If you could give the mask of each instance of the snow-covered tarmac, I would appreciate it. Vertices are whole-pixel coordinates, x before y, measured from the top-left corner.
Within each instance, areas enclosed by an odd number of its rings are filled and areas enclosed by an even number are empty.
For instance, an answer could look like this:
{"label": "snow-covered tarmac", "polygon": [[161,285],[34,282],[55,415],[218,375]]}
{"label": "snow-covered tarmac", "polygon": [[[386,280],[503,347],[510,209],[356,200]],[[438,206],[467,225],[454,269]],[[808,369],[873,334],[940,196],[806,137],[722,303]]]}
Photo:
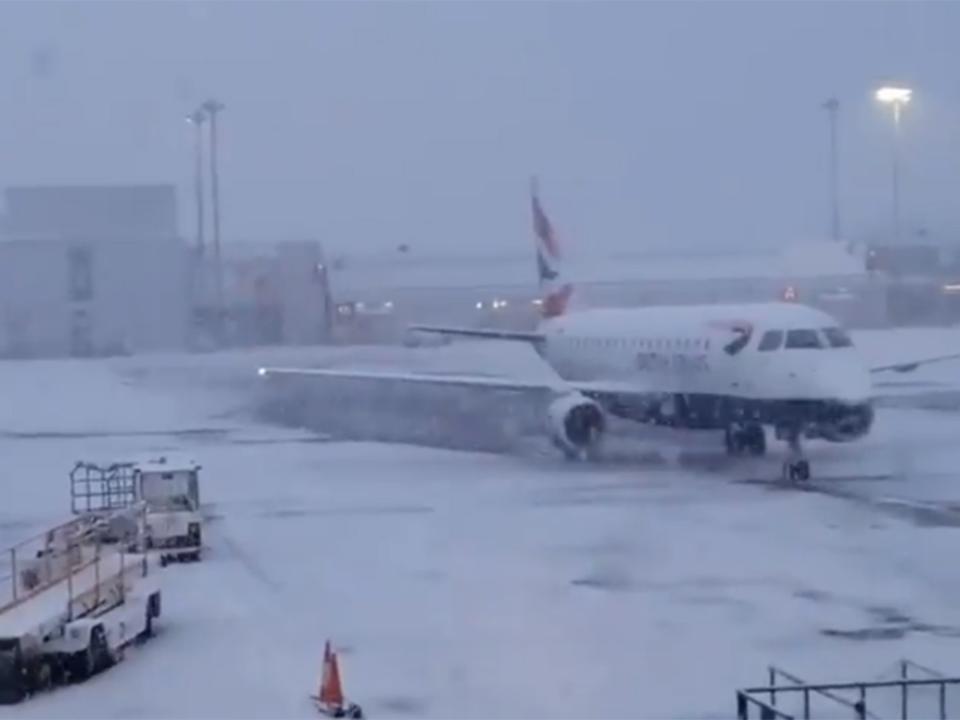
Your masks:
{"label": "snow-covered tarmac", "polygon": [[[102,362],[6,363],[0,367],[0,478],[0,539],[5,545],[41,525],[64,518],[69,506],[67,471],[77,459],[106,461],[144,453],[188,452],[204,465],[202,494],[210,507],[209,551],[202,563],[165,569],[163,629],[152,643],[130,652],[125,662],[90,682],[0,709],[0,717],[316,717],[310,702],[326,637],[341,648],[346,691],[373,717],[731,717],[734,688],[763,683],[766,665],[773,662],[813,681],[872,678],[903,656],[960,675],[960,575],[956,568],[960,415],[946,403],[931,408],[929,397],[947,397],[960,386],[960,363],[890,378],[884,391],[897,406],[881,408],[874,434],[859,444],[810,446],[818,479],[809,493],[767,484],[778,473],[778,457],[737,465],[722,459],[717,438],[701,439],[693,457],[667,451],[665,461],[638,450],[628,461],[577,467],[540,452],[489,453],[341,440],[256,419],[263,398],[254,371],[259,364],[386,364],[433,370],[536,373],[536,360],[497,348],[406,350],[369,348],[191,357],[169,356]],[[960,347],[960,331],[896,332],[857,338],[870,355],[917,350],[926,340],[940,352]],[[410,426],[426,419],[432,405],[406,406]]]}

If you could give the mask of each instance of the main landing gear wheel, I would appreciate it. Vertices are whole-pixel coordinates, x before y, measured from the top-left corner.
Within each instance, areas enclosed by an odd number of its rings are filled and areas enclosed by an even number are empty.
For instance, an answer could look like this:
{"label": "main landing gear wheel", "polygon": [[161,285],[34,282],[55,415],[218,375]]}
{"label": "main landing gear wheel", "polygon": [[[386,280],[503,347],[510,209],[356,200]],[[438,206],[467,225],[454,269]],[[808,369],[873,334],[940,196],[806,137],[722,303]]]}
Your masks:
{"label": "main landing gear wheel", "polygon": [[749,454],[756,457],[763,456],[766,452],[766,437],[762,425],[755,423],[744,425],[733,423],[725,428],[724,441],[727,454],[734,457]]}
{"label": "main landing gear wheel", "polygon": [[810,462],[804,459],[800,460],[786,461],[783,466],[783,476],[785,481],[792,482],[806,482],[811,478]]}

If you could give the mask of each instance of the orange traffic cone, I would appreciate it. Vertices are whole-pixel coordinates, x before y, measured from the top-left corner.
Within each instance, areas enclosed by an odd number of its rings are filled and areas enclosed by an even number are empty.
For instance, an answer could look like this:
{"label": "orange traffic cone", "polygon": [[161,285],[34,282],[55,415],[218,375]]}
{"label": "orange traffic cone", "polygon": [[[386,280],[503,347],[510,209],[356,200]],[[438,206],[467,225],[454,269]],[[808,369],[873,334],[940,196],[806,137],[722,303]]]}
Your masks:
{"label": "orange traffic cone", "polygon": [[320,703],[329,710],[342,710],[344,700],[340,676],[338,659],[336,653],[331,652],[329,658],[324,664],[324,675],[322,679],[319,698]]}
{"label": "orange traffic cone", "polygon": [[323,665],[318,696],[312,696],[320,712],[331,717],[339,718],[343,717],[356,718],[363,718],[361,707],[353,703],[345,704],[337,654],[331,650],[329,640],[325,645]]}

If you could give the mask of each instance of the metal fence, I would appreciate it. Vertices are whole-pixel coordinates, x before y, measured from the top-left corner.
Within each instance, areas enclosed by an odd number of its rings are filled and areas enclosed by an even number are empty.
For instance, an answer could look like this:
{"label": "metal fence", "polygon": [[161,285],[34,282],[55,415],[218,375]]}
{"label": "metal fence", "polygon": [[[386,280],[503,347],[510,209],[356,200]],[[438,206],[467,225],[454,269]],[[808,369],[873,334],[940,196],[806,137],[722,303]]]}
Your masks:
{"label": "metal fence", "polygon": [[[792,720],[799,718],[806,720],[817,717],[813,701],[827,701],[831,707],[828,717],[837,718],[840,706],[853,718],[864,720],[883,717],[874,701],[881,690],[894,690],[898,700],[898,718],[908,720],[911,716],[911,695],[915,698],[922,689],[936,693],[936,716],[927,708],[918,711],[913,717],[947,719],[948,715],[948,688],[960,685],[960,677],[944,677],[936,671],[908,660],[900,660],[897,665],[898,675],[897,679],[835,683],[807,683],[783,669],[771,666],[768,670],[768,685],[737,690],[736,697],[738,720],[757,718],[761,720]],[[787,711],[782,704],[785,699],[799,702],[799,710]],[[919,672],[925,677],[915,677]]]}

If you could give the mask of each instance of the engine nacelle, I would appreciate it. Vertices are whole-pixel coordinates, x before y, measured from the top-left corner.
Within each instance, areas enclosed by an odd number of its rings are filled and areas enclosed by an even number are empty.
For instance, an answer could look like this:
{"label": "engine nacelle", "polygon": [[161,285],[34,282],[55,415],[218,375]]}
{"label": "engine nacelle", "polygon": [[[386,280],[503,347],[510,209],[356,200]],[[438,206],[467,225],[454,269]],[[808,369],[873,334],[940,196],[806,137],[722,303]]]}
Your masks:
{"label": "engine nacelle", "polygon": [[855,441],[865,436],[871,428],[874,416],[872,407],[868,404],[851,406],[841,406],[831,410],[831,417],[823,420],[811,427],[808,436],[820,438],[830,442],[842,443]]}
{"label": "engine nacelle", "polygon": [[574,393],[558,398],[551,403],[548,409],[550,429],[554,440],[568,456],[579,455],[590,452],[598,444],[603,433],[606,429],[606,416],[599,404],[579,393]]}

